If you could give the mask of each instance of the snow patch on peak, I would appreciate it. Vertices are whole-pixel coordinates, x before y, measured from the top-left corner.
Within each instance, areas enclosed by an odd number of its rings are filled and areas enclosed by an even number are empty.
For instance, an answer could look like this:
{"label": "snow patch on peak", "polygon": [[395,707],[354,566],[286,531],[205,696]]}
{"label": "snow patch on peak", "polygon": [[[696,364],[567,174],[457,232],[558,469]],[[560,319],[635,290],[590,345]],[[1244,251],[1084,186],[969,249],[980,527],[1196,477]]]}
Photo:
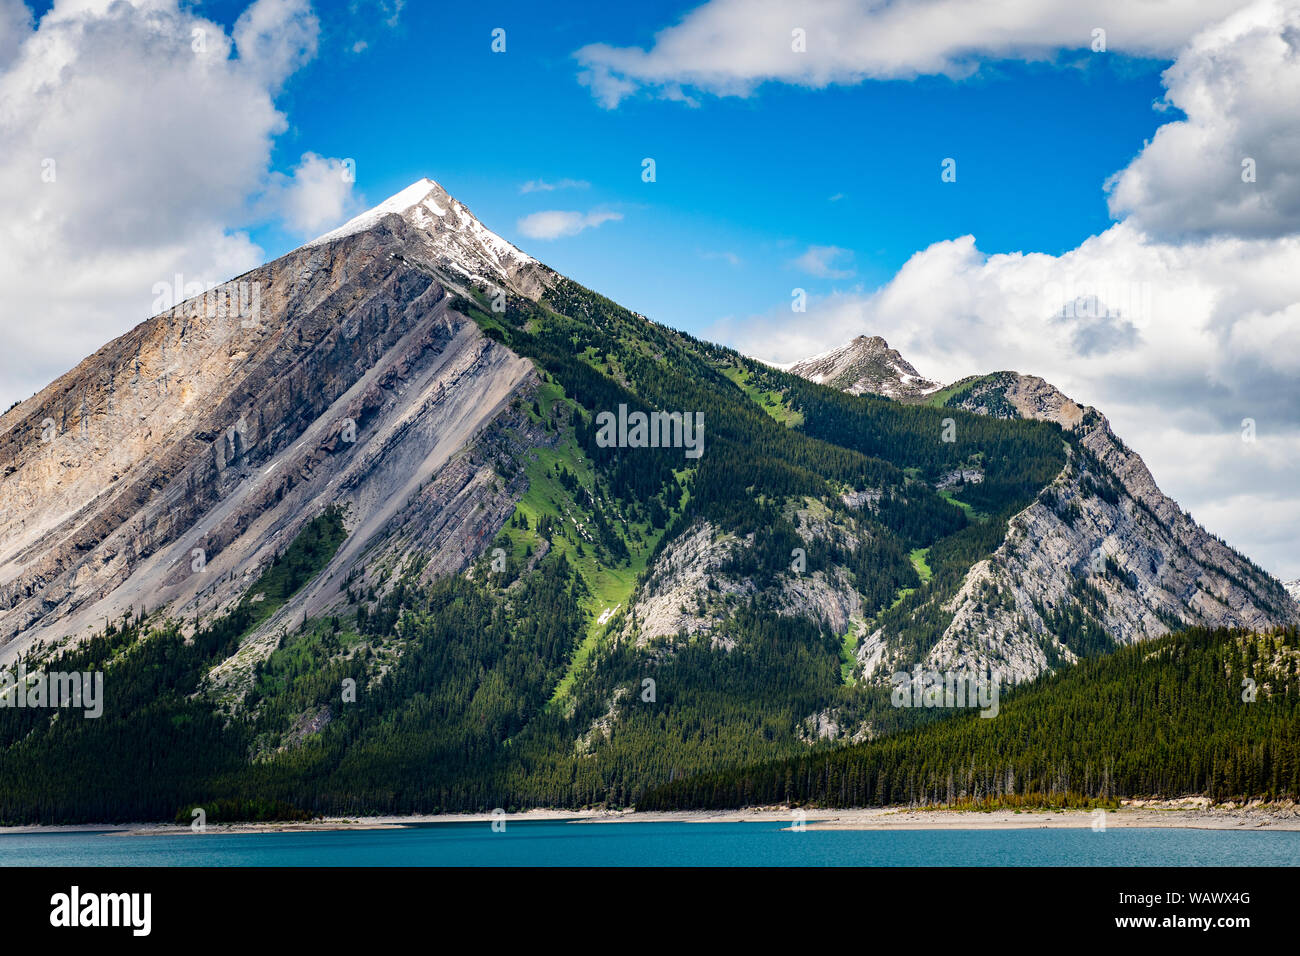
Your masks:
{"label": "snow patch on peak", "polygon": [[541,278],[538,261],[484,226],[465,205],[450,195],[435,181],[425,177],[338,228],[311,241],[304,248],[326,245],[340,239],[376,228],[387,216],[396,215],[417,230],[428,259],[459,274],[470,283],[494,288],[504,286],[518,293],[533,296],[539,293]]}
{"label": "snow patch on peak", "polygon": [[424,178],[403,189],[374,207],[358,215],[341,226],[306,243],[306,247],[321,245],[375,227],[386,215],[397,214],[406,218],[409,213],[416,213],[412,218],[420,218],[417,207],[439,217],[446,216],[446,211],[438,202],[439,197],[450,198],[440,185],[431,179]]}

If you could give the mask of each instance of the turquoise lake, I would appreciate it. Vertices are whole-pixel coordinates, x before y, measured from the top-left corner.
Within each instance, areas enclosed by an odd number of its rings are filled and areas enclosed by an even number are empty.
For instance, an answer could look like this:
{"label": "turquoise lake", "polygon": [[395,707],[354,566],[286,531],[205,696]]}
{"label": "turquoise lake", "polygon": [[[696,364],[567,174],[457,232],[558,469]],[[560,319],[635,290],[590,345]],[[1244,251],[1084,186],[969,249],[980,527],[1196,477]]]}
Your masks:
{"label": "turquoise lake", "polygon": [[504,833],[494,833],[488,823],[423,824],[402,829],[302,832],[134,836],[111,832],[62,832],[31,834],[0,834],[0,866],[831,866],[1260,866],[1300,866],[1300,832],[1114,828],[1104,832],[1081,829],[861,831],[786,831],[783,823],[580,823],[536,821],[509,823]]}

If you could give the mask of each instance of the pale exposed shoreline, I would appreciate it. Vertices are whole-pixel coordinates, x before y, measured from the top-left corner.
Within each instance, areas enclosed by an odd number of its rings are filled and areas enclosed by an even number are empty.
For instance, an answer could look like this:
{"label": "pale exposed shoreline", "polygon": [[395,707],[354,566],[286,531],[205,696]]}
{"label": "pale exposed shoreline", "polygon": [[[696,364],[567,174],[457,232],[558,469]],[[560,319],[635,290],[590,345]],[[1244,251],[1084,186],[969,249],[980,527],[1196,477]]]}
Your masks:
{"label": "pale exposed shoreline", "polygon": [[[761,807],[730,811],[675,811],[639,813],[630,811],[544,809],[504,815],[505,822],[562,821],[578,824],[666,822],[703,823],[780,822],[792,827],[801,821],[808,830],[984,830],[1013,829],[1088,829],[1098,825],[1098,813],[1086,810],[976,811],[897,807],[846,809],[807,809],[801,818],[789,807]],[[1300,806],[1289,803],[1253,803],[1242,806],[1211,805],[1207,798],[1192,798],[1168,801],[1125,801],[1119,810],[1104,812],[1105,828],[1160,828],[1300,831]],[[329,818],[300,822],[209,824],[205,834],[396,829],[425,824],[454,823],[489,823],[498,818],[489,813]],[[132,823],[126,824],[0,827],[0,836],[18,834],[95,832],[115,835],[177,835],[193,832],[187,824]]]}

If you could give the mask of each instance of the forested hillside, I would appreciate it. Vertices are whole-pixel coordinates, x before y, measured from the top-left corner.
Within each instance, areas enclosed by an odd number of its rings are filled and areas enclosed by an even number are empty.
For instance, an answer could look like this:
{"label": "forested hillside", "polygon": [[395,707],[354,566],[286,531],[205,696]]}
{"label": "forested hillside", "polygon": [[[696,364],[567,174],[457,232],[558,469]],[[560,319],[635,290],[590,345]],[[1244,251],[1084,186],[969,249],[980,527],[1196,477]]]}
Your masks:
{"label": "forested hillside", "polygon": [[1002,699],[999,714],[990,720],[968,713],[867,744],[738,770],[705,774],[652,788],[638,804],[639,809],[716,808],[788,803],[835,807],[902,804],[975,805],[1083,805],[1120,798],[1203,794],[1215,799],[1300,799],[1300,633],[1292,629],[1263,634],[1194,629],[1092,659],[1020,687]]}

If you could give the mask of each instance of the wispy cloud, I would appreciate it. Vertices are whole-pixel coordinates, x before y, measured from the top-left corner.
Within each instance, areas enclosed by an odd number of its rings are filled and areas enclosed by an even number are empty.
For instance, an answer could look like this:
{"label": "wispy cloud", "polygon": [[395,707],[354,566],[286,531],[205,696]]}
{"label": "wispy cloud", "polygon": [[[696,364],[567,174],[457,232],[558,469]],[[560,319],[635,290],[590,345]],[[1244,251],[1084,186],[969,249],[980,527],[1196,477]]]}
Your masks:
{"label": "wispy cloud", "polygon": [[853,85],[868,79],[908,79],[921,75],[968,76],[985,60],[1009,57],[1048,58],[1057,51],[1088,49],[1099,21],[1111,35],[1111,48],[1132,55],[1172,57],[1201,29],[1242,6],[1241,0],[1195,0],[1159,5],[1125,2],[1080,4],[1075,0],[1027,0],[991,5],[979,0],[895,0],[889,3],[845,0],[801,5],[796,15],[790,0],[709,0],[657,33],[647,48],[594,43],[575,52],[580,79],[602,106],[613,109],[624,99],[639,92],[692,105],[697,103],[696,91],[722,96],[748,96],[764,82],[779,82],[819,89],[832,84]]}
{"label": "wispy cloud", "polygon": [[526,194],[534,192],[550,192],[565,189],[582,189],[589,188],[591,184],[587,181],[566,178],[553,182],[548,182],[543,179],[531,180],[522,184],[519,188],[520,194]]}
{"label": "wispy cloud", "polygon": [[531,214],[518,220],[517,228],[525,237],[541,240],[550,240],[575,235],[589,228],[596,228],[608,221],[617,221],[623,218],[621,213],[604,210],[592,210],[587,212],[555,210],[549,210]]}
{"label": "wispy cloud", "polygon": [[802,255],[790,261],[791,265],[814,277],[832,279],[846,279],[856,274],[854,269],[845,267],[850,265],[853,255],[851,250],[831,245],[812,245]]}
{"label": "wispy cloud", "polygon": [[707,260],[722,260],[734,267],[739,267],[743,262],[740,256],[733,252],[729,251],[707,251],[700,253],[700,257]]}

